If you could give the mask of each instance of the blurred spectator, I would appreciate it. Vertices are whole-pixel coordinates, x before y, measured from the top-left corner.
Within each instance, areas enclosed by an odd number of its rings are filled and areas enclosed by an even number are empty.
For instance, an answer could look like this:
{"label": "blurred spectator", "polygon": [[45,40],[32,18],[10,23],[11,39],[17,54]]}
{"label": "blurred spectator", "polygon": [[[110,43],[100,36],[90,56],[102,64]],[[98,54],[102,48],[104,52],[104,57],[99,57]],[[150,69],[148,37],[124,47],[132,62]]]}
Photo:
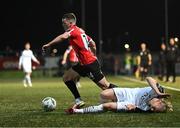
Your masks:
{"label": "blurred spectator", "polygon": [[139,72],[138,59],[138,55],[134,55],[133,58],[133,63],[132,61],[133,65],[133,72],[136,78],[139,78]]}
{"label": "blurred spectator", "polygon": [[131,53],[130,48],[126,48],[125,58],[124,62],[125,60],[125,71],[126,75],[132,75],[132,57]]}
{"label": "blurred spectator", "polygon": [[141,43],[141,49],[139,53],[138,62],[140,69],[141,80],[144,80],[148,73],[149,69],[150,65],[151,67],[152,61],[152,57],[149,50],[146,48],[146,44],[145,43]]}
{"label": "blurred spectator", "polygon": [[159,70],[160,68],[159,74],[159,78],[158,76],[159,79],[164,81],[165,79],[164,78],[166,74],[166,70],[167,72],[166,67],[166,46],[163,42],[161,45],[161,49],[159,53],[159,59],[158,57],[159,65]]}
{"label": "blurred spectator", "polygon": [[5,48],[4,55],[4,56],[8,57],[6,56],[11,56],[15,55],[11,47],[7,45]]}
{"label": "blurred spectator", "polygon": [[166,66],[167,70],[166,81],[167,83],[169,80],[169,78],[172,74],[173,78],[174,79],[170,82],[175,82],[176,80],[175,63],[176,64],[178,56],[178,47],[175,43],[174,38],[170,38],[170,42],[168,43],[170,43],[168,47],[167,48],[167,53],[166,58],[167,62],[166,60],[167,66],[166,64],[167,68]]}

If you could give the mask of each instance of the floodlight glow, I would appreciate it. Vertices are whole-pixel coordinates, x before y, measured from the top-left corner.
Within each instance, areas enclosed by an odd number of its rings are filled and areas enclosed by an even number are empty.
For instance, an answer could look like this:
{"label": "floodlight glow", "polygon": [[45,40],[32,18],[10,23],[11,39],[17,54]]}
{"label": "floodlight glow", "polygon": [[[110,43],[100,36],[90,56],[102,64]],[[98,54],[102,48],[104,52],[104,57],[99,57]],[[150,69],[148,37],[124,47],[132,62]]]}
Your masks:
{"label": "floodlight glow", "polygon": [[124,46],[127,50],[129,48],[129,44],[126,43]]}
{"label": "floodlight glow", "polygon": [[180,40],[176,37],[174,38],[175,42],[178,42]]}
{"label": "floodlight glow", "polygon": [[57,49],[53,49],[53,53],[57,53],[58,52]]}

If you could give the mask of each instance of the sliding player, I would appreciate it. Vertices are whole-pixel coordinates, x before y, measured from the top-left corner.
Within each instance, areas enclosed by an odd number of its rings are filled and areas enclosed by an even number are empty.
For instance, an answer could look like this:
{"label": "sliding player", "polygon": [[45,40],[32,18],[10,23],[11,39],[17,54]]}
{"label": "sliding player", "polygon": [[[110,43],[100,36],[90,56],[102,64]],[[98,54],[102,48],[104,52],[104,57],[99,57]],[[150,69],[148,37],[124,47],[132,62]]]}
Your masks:
{"label": "sliding player", "polygon": [[172,111],[172,105],[170,104],[168,104],[162,99],[171,96],[168,94],[164,93],[164,88],[161,87],[153,78],[149,77],[146,77],[147,81],[150,86],[151,87],[137,88],[117,88],[109,89],[102,91],[101,95],[99,96],[104,100],[110,100],[110,102],[108,102],[95,106],[91,106],[86,108],[80,109],[79,109],[76,107],[71,108],[67,110],[66,111],[67,114],[71,114],[82,113],[80,114],[87,113],[94,113],[103,112],[108,110],[115,111],[138,111],[136,110],[143,111],[161,112],[165,112],[168,109]]}

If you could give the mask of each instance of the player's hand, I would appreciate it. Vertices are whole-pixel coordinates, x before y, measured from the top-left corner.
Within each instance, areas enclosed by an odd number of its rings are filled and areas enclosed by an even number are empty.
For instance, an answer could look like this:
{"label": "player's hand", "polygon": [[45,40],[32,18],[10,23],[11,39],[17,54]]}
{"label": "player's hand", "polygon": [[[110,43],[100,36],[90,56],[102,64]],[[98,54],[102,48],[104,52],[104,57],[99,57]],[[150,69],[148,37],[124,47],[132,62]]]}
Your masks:
{"label": "player's hand", "polygon": [[135,110],[136,106],[132,104],[127,104],[126,107],[128,111]]}
{"label": "player's hand", "polygon": [[40,65],[40,61],[37,61],[37,64]]}
{"label": "player's hand", "polygon": [[66,61],[64,60],[63,59],[61,63],[62,65],[66,64]]}
{"label": "player's hand", "polygon": [[50,44],[46,44],[42,46],[42,55],[45,56],[46,52],[46,48],[50,47]]}
{"label": "player's hand", "polygon": [[45,49],[49,47],[51,45],[48,44],[46,44],[42,46],[42,50],[45,51]]}
{"label": "player's hand", "polygon": [[167,93],[159,93],[158,96],[160,98],[167,98],[171,97],[171,95]]}

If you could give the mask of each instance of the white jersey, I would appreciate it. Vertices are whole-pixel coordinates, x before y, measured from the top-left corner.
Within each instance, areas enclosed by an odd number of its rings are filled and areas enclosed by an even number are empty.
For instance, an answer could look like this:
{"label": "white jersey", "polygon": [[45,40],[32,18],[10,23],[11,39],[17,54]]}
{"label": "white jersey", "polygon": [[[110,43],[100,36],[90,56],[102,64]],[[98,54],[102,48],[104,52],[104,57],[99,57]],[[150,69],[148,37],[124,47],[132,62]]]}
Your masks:
{"label": "white jersey", "polygon": [[25,73],[26,72],[32,72],[32,64],[31,60],[35,61],[36,63],[38,61],[35,56],[34,56],[32,51],[30,50],[24,50],[22,53],[22,54],[19,60],[19,66],[22,66]]}
{"label": "white jersey", "polygon": [[158,96],[154,90],[150,87],[146,87],[144,88],[139,88],[139,90],[136,97],[135,104],[138,108],[145,111],[150,110],[150,106],[148,104],[149,101],[154,98]]}
{"label": "white jersey", "polygon": [[148,104],[148,103],[152,98],[157,97],[157,95],[151,87],[146,87],[144,88],[113,88],[114,91],[117,98],[117,110],[127,110],[126,105],[131,104],[135,105],[138,108],[145,111],[149,110],[150,108]]}

